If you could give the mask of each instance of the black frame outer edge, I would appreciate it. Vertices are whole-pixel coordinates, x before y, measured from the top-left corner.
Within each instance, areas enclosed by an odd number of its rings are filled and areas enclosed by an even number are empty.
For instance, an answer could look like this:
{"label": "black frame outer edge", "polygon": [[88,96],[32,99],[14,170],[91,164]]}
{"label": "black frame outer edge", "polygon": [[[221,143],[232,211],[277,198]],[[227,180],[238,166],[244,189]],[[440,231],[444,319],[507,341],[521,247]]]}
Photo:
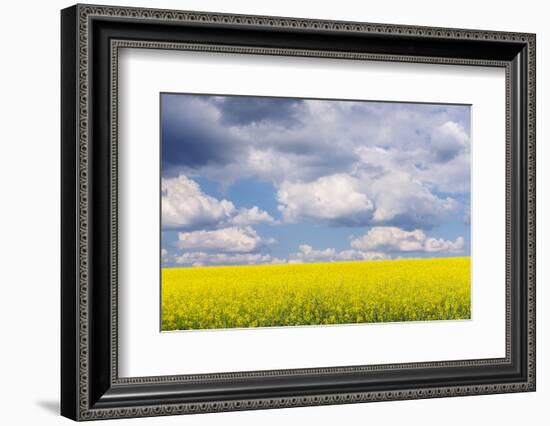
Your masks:
{"label": "black frame outer edge", "polygon": [[77,89],[76,85],[77,69],[77,6],[63,10],[61,18],[61,168],[61,300],[61,401],[60,410],[62,415],[72,419],[76,419],[78,410],[77,404],[77,366],[78,362],[77,335],[78,314],[77,307],[77,248],[76,244],[77,186],[76,158],[77,154]]}

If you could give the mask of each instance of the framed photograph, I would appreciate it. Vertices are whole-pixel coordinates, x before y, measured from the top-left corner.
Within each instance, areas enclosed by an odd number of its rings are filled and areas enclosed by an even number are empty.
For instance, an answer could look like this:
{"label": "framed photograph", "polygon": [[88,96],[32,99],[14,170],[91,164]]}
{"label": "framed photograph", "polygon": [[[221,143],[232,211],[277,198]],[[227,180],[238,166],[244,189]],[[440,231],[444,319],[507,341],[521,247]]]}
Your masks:
{"label": "framed photograph", "polygon": [[84,5],[77,5],[61,11],[62,91],[62,269],[61,298],[62,342],[61,413],[73,420],[84,420],[535,391],[535,34]]}

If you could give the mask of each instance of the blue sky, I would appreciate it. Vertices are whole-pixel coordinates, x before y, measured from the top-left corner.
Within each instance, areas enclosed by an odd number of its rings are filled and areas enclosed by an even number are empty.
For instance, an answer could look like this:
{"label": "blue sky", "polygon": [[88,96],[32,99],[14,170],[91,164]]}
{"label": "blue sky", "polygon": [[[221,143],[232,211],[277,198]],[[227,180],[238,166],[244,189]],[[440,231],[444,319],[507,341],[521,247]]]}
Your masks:
{"label": "blue sky", "polygon": [[452,105],[205,95],[161,94],[162,190],[162,257],[164,266],[197,266],[371,260],[413,257],[465,256],[470,254],[470,106]]}

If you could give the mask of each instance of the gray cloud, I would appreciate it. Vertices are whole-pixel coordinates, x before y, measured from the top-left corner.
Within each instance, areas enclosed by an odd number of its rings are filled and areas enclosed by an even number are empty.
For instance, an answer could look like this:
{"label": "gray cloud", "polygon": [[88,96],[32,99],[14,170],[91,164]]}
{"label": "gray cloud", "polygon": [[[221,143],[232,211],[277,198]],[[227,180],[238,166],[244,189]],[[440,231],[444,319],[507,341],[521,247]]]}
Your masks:
{"label": "gray cloud", "polygon": [[212,97],[208,100],[221,112],[221,123],[225,124],[243,126],[267,122],[283,127],[291,127],[299,122],[300,116],[299,112],[303,102],[301,99],[269,98],[242,96],[220,97]]}
{"label": "gray cloud", "polygon": [[[273,184],[281,196],[286,188],[289,198],[279,197],[279,208],[283,216],[290,220],[303,217],[339,226],[362,225],[392,225],[409,229],[417,228],[428,229],[444,222],[461,207],[452,194],[468,194],[470,189],[470,138],[469,107],[456,106],[369,102],[334,102],[272,98],[190,96],[185,95],[163,95],[163,162],[166,166],[164,175],[183,173],[191,177],[198,175],[227,186],[237,179],[252,178]],[[301,187],[314,190],[336,175],[347,176],[342,182],[358,181],[362,184],[353,191],[368,200],[361,208],[347,213],[341,208],[341,215],[325,216],[334,207],[323,201],[298,202],[298,196],[288,189]],[[318,203],[320,214],[311,211]]]}
{"label": "gray cloud", "polygon": [[183,168],[198,169],[212,165],[228,164],[240,156],[245,155],[242,143],[226,129],[218,124],[219,114],[216,109],[209,106],[202,97],[193,96],[171,95],[164,94],[162,98],[162,117],[161,121],[162,139],[162,159],[165,174],[170,174],[174,168]]}

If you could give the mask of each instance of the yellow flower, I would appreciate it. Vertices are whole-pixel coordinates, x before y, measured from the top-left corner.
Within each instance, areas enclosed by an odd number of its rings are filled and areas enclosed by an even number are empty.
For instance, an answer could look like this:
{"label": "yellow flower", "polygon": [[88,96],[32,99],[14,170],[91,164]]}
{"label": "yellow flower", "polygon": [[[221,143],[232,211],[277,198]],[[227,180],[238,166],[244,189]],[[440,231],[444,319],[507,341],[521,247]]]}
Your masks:
{"label": "yellow flower", "polygon": [[427,259],[279,265],[178,268],[166,268],[162,270],[162,330],[168,330],[284,326],[427,320],[470,319],[470,257]]}

